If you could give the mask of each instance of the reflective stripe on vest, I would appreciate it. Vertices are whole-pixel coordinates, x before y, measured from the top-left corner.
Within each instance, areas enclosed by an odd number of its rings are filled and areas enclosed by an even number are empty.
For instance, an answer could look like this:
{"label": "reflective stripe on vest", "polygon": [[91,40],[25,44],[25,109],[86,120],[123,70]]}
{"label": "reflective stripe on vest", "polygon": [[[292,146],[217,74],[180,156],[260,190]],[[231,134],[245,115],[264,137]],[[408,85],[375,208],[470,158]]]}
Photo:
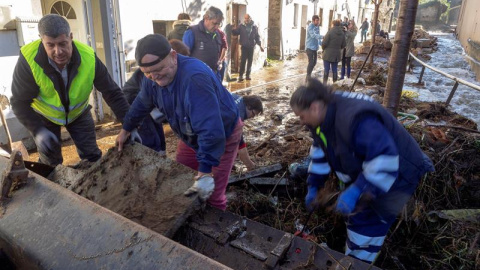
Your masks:
{"label": "reflective stripe on vest", "polygon": [[77,74],[70,84],[70,88],[68,89],[69,107],[67,111],[62,103],[59,95],[52,81],[44,72],[42,68],[35,60],[41,40],[37,40],[22,47],[21,51],[32,71],[33,76],[39,88],[39,95],[33,101],[31,105],[33,109],[54,123],[60,125],[65,125],[72,122],[88,108],[88,104],[89,96],[93,88],[93,83],[95,76],[95,55],[92,48],[84,44],[73,41],[80,55],[81,59]]}
{"label": "reflective stripe on vest", "polygon": [[316,135],[320,137],[324,144],[325,148],[327,147],[327,141],[325,136],[323,132],[322,133],[319,125],[316,129]]}

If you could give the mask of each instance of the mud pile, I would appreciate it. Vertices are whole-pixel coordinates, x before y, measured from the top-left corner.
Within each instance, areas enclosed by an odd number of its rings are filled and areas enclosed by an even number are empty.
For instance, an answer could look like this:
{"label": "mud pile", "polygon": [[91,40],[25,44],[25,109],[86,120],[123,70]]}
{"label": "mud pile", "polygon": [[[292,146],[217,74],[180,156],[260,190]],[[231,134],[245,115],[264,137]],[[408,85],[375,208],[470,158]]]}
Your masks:
{"label": "mud pile", "polygon": [[49,177],[53,181],[98,204],[129,219],[166,236],[170,238],[199,205],[197,197],[185,197],[182,193],[193,184],[194,171],[160,155],[156,152],[139,144],[126,146],[122,152],[118,152],[116,148],[112,148],[98,161],[85,169],[75,169],[59,165]]}

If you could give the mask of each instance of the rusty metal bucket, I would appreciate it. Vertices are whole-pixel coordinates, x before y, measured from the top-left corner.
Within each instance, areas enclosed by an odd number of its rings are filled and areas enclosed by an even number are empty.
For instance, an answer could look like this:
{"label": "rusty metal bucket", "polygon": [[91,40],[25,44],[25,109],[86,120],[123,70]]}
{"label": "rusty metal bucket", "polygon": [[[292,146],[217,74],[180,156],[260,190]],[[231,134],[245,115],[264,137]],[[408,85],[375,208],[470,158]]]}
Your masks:
{"label": "rusty metal bucket", "polygon": [[203,269],[228,269],[228,267],[200,254],[96,204],[36,174],[25,169],[21,154],[15,150],[11,160],[0,156],[0,170],[4,173],[0,182],[1,191],[0,234],[0,248],[17,269]]}

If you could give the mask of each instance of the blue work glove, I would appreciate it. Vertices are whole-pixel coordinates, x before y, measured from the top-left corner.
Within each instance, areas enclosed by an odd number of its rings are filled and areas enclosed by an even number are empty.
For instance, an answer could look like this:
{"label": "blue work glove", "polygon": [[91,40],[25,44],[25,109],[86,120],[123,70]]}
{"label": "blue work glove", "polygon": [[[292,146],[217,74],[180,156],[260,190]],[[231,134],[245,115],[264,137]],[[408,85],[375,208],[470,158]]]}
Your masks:
{"label": "blue work glove", "polygon": [[309,185],[307,194],[305,198],[305,204],[308,211],[312,211],[314,209],[314,205],[312,204],[317,196],[318,192],[318,187],[316,187]]}
{"label": "blue work glove", "polygon": [[142,144],[142,140],[140,135],[139,134],[137,129],[133,129],[130,133],[130,143],[133,144],[135,143],[133,142],[137,142],[141,144]]}
{"label": "blue work glove", "polygon": [[352,183],[346,190],[341,193],[337,201],[336,211],[344,215],[348,215],[352,213],[362,192],[360,188],[356,185]]}
{"label": "blue work glove", "polygon": [[60,147],[59,139],[54,135],[51,131],[44,127],[43,127],[38,131],[36,132],[34,136],[34,140],[39,152],[41,152],[47,155],[51,155],[55,153],[55,151],[54,153],[55,148]]}

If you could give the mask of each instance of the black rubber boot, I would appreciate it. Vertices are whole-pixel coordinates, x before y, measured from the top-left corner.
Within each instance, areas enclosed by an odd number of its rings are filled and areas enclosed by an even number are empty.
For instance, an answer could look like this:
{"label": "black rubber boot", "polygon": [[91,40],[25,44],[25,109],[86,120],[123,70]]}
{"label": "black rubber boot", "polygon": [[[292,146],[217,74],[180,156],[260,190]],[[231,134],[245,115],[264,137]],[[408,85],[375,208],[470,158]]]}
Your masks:
{"label": "black rubber boot", "polygon": [[338,73],[334,73],[332,74],[333,80],[333,82],[336,82],[338,78]]}

